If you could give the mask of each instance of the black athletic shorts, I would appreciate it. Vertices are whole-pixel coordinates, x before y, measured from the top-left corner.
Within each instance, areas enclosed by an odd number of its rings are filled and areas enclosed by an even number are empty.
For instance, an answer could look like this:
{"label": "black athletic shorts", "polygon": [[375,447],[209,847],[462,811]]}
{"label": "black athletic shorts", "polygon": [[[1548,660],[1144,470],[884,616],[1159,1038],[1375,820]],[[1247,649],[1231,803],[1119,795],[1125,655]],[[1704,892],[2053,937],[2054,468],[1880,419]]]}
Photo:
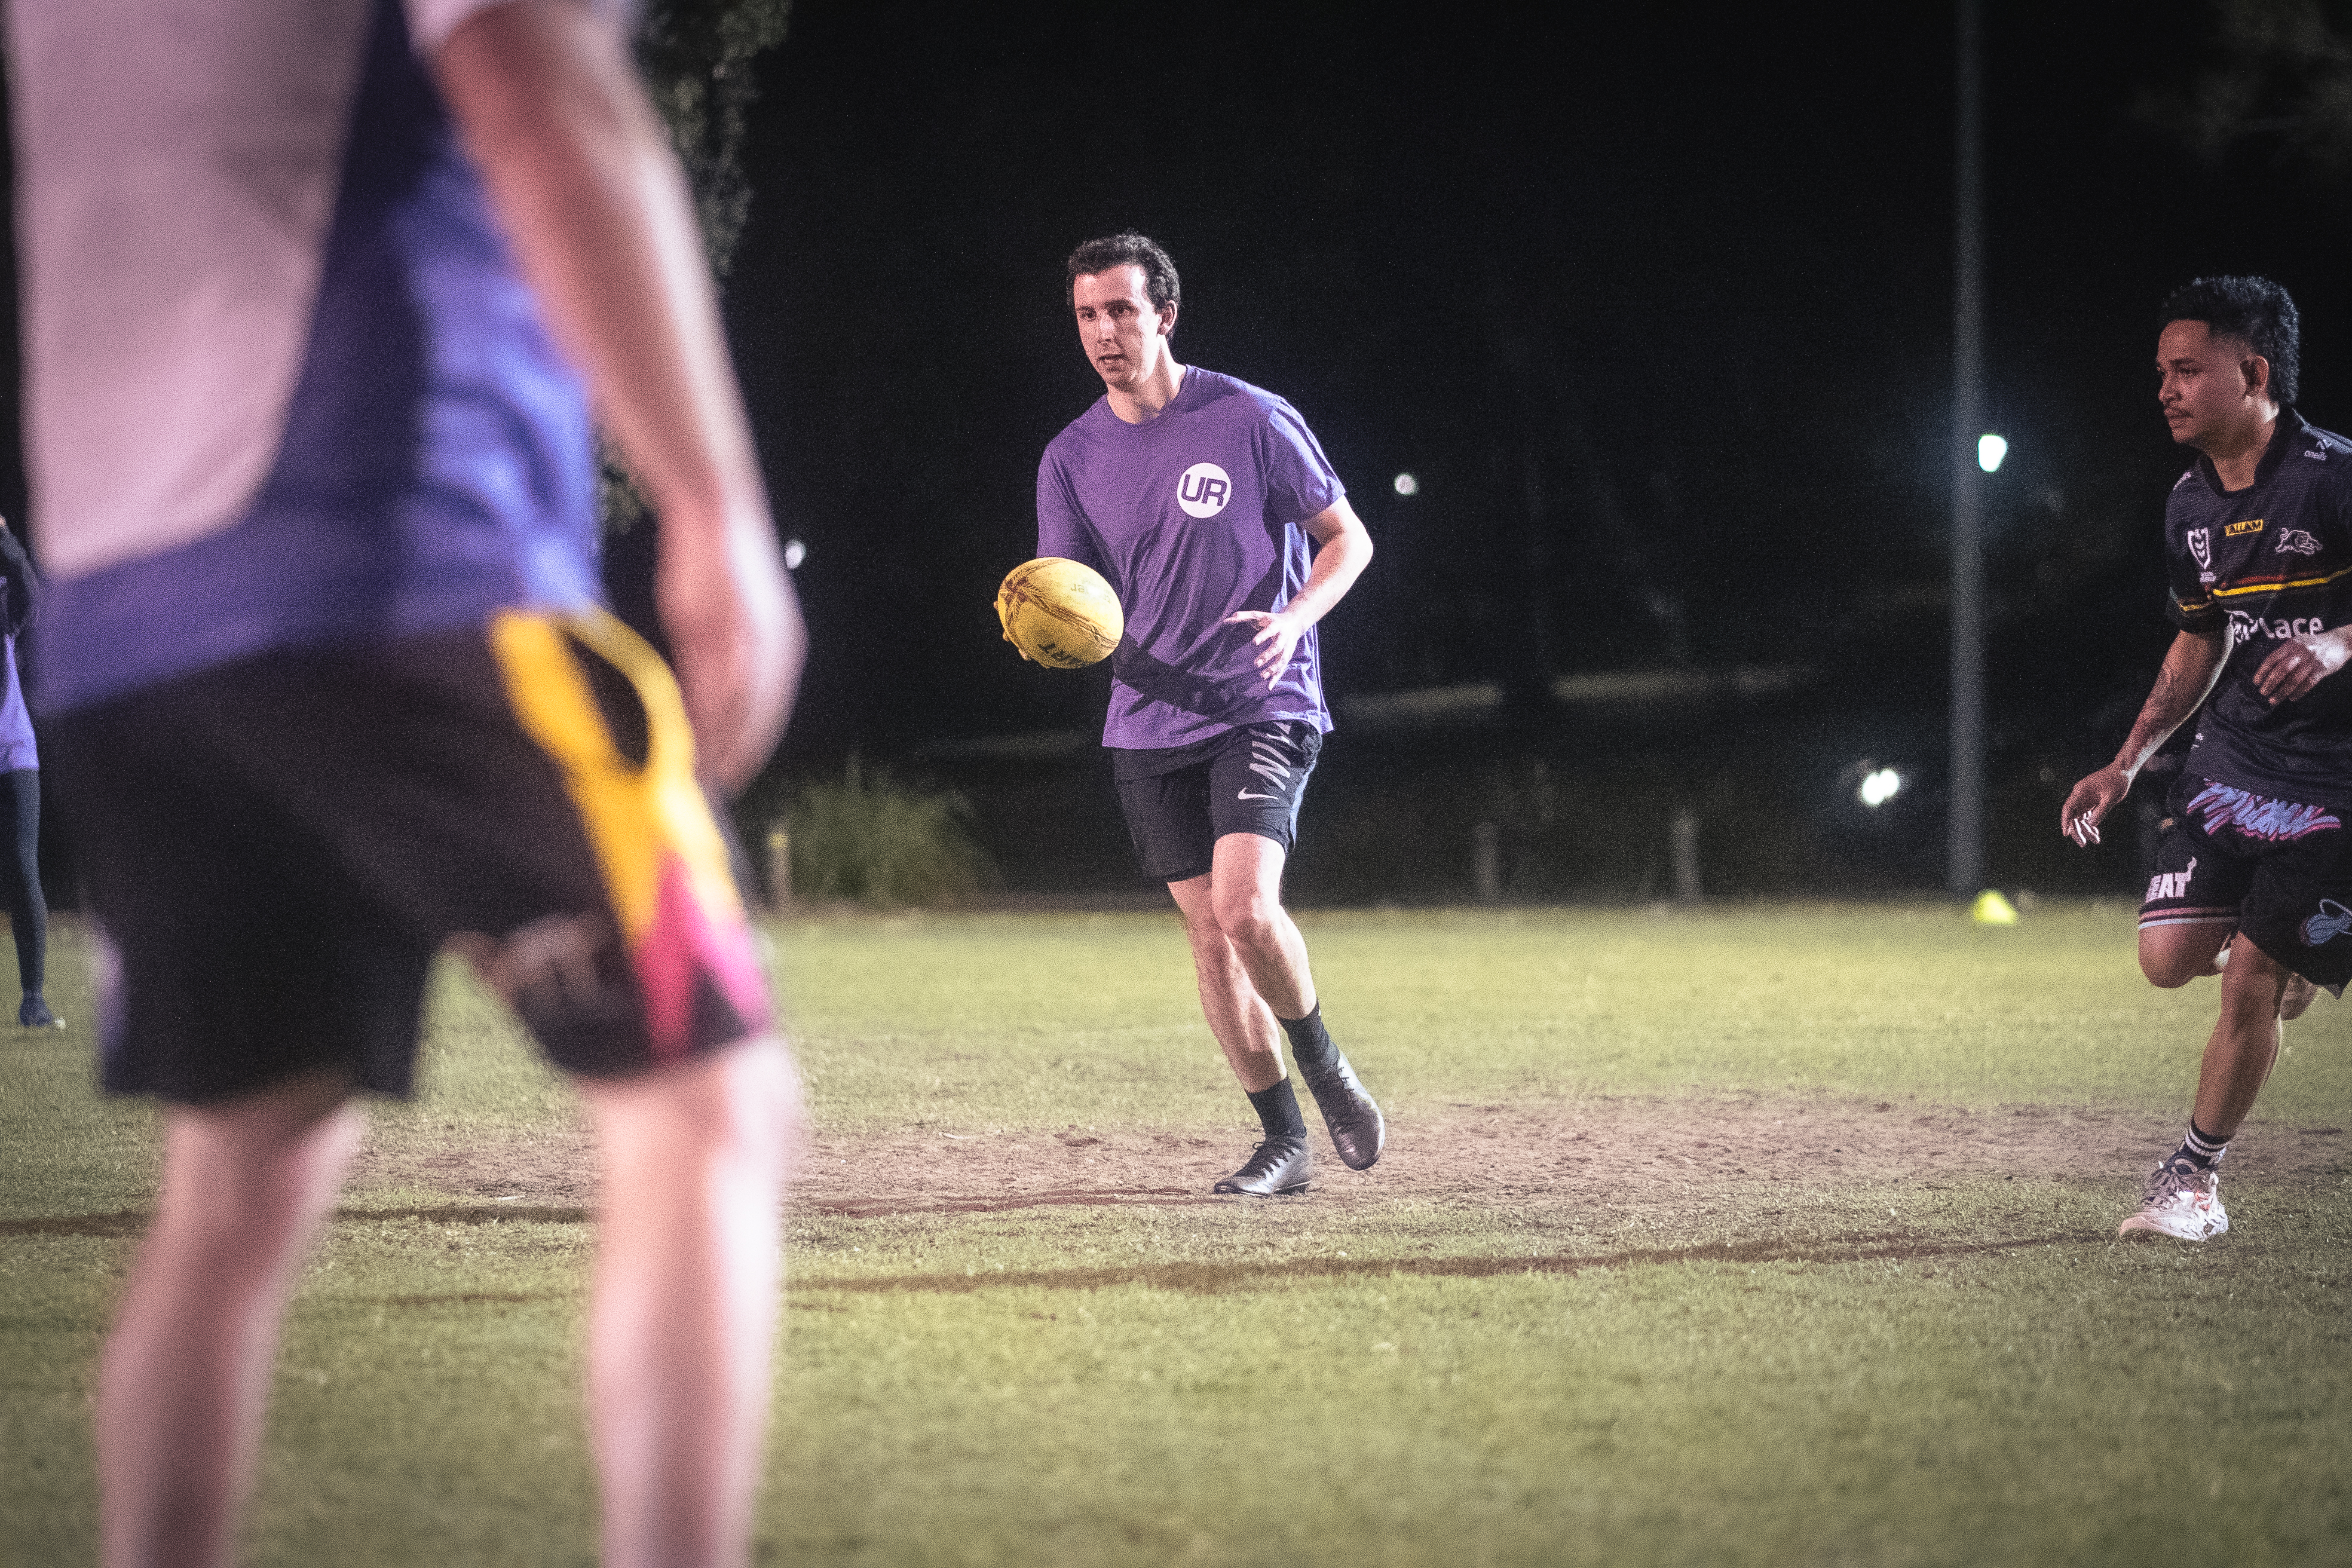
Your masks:
{"label": "black athletic shorts", "polygon": [[2336,810],[2278,800],[2185,773],[2174,785],[2159,831],[2155,870],[2139,914],[2141,929],[2184,924],[2235,926],[2274,961],[2339,995],[2352,978],[2352,840]]}
{"label": "black athletic shorts", "polygon": [[47,738],[97,929],[101,1078],[107,1089],[194,1104],[236,1098],[306,1072],[328,1070],[384,1095],[409,1093],[424,989],[435,953],[451,942],[509,1001],[556,1064],[578,1074],[617,1077],[717,1048],[766,1028],[770,1000],[730,871],[730,847],[692,771],[692,743],[677,683],[650,647],[609,616],[505,613],[482,629],[380,644],[268,652],[62,715]]}
{"label": "black athletic shorts", "polygon": [[1173,883],[1203,876],[1211,871],[1215,840],[1229,834],[1248,833],[1273,839],[1287,853],[1294,846],[1299,806],[1324,739],[1317,725],[1304,721],[1274,721],[1239,727],[1192,746],[1159,752],[1120,751],[1114,767],[1122,810],[1141,868],[1152,879]]}

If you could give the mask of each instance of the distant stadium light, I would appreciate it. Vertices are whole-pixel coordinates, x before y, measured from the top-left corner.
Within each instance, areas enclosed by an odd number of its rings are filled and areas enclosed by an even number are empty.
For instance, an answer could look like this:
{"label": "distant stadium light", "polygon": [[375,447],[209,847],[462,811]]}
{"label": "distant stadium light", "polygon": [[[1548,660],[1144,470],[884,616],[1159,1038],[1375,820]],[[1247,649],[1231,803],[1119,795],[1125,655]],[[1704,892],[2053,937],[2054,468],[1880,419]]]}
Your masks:
{"label": "distant stadium light", "polygon": [[1904,781],[1894,768],[1882,768],[1868,773],[1861,780],[1857,792],[1858,799],[1866,806],[1874,809],[1893,799],[1900,792]]}
{"label": "distant stadium light", "polygon": [[1996,434],[1987,433],[1979,437],[1978,443],[1978,458],[1980,468],[1987,473],[1997,472],[2005,458],[2009,445],[2003,437]]}
{"label": "distant stadium light", "polygon": [[803,541],[795,538],[785,541],[782,552],[782,561],[786,570],[796,570],[806,559],[807,550]]}
{"label": "distant stadium light", "polygon": [[1400,472],[1392,481],[1394,491],[1401,497],[1410,497],[1417,494],[1420,486],[1416,477],[1410,472]]}

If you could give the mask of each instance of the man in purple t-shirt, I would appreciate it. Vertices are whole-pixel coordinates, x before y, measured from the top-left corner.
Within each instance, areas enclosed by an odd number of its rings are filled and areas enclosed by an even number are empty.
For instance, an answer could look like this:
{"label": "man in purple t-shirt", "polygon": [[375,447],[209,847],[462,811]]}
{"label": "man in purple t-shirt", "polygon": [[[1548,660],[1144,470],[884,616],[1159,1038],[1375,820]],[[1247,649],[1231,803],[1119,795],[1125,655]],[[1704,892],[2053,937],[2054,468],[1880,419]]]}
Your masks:
{"label": "man in purple t-shirt", "polygon": [[1315,624],[1347,594],[1374,548],[1313,435],[1286,401],[1234,379],[1178,363],[1170,348],[1179,308],[1178,275],[1164,250],[1130,232],[1085,243],[1068,258],[1069,295],[1084,348],[1107,393],[1048,446],[1038,474],[1038,554],[1082,561],[1106,576],[1126,613],[1104,735],[1131,837],[1145,873],[1166,882],[1185,920],[1206,1017],[1266,1133],[1248,1161],[1214,1190],[1263,1196],[1304,1190],[1312,1173],[1303,1115],[1283,1064],[1279,1041],[1286,1035],[1342,1160],[1355,1170],[1371,1166],[1384,1145],[1384,1119],[1324,1026],[1304,941],[1279,899],[1303,791],[1331,721],[1322,693]]}

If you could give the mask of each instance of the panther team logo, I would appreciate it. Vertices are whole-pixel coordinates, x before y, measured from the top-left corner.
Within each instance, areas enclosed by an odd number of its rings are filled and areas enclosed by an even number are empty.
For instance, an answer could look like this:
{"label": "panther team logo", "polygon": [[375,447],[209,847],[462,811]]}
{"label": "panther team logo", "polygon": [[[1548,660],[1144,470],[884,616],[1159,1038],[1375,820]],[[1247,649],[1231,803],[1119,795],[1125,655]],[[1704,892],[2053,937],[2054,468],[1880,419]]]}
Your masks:
{"label": "panther team logo", "polygon": [[1223,509],[1232,492],[1231,481],[1225,470],[1214,463],[1200,462],[1186,469],[1180,479],[1178,489],[1179,504],[1187,514],[1196,519],[1206,519],[1215,516]]}
{"label": "panther team logo", "polygon": [[2275,539],[2274,549],[2278,553],[2309,556],[2318,552],[2320,546],[2315,536],[2306,531],[2284,527]]}
{"label": "panther team logo", "polygon": [[2187,531],[2187,542],[2191,553],[2200,570],[2210,570],[2210,533],[2209,529],[2200,528]]}

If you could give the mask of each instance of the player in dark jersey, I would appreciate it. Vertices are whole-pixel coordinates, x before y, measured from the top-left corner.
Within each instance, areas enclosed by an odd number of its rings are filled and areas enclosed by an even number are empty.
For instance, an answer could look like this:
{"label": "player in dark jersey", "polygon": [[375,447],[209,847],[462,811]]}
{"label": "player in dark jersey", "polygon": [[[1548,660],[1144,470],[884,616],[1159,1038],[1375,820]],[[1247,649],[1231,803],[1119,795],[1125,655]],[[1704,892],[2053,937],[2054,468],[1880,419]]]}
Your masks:
{"label": "player in dark jersey", "polygon": [[2294,409],[2299,366],[2298,317],[2285,289],[2263,278],[2201,278],[2172,293],[2160,314],[2159,405],[2175,440],[2200,454],[2173,488],[2165,518],[2172,619],[2179,630],[2149,697],[2115,762],[2076,784],[2062,809],[2062,832],[2085,845],[2164,740],[2203,704],[2194,743],[2171,797],[2140,920],[2139,962],[2151,984],[2171,988],[2218,972],[2222,977],[2220,1016],[2205,1050],[2191,1120],[2180,1146],[2155,1166],[2121,1232],[2203,1239],[2228,1229],[2217,1169],[2276,1060],[2283,1022],[2299,1016],[2320,984],[2339,996],[2352,973],[2352,679],[2334,679],[2352,652],[2352,441],[2310,426]]}
{"label": "player in dark jersey", "polygon": [[1342,598],[1370,557],[1373,544],[1311,432],[1285,400],[1233,378],[1178,363],[1169,349],[1179,307],[1177,272],[1163,250],[1142,235],[1124,234],[1082,244],[1067,260],[1071,303],[1084,348],[1106,393],[1047,447],[1038,479],[1038,555],[1077,559],[1103,573],[1123,603],[1127,632],[1112,658],[1113,689],[1104,733],[1131,837],[1145,873],[1165,883],[1184,917],[1205,1017],[1266,1133],[1247,1161],[1213,1190],[1257,1196],[1303,1190],[1312,1173],[1305,1121],[1281,1058],[1285,1037],[1344,1163],[1363,1170],[1381,1156],[1384,1119],[1326,1029],[1304,940],[1281,903],[1281,881],[1306,785],[1331,719],[1322,693],[1316,622]]}

